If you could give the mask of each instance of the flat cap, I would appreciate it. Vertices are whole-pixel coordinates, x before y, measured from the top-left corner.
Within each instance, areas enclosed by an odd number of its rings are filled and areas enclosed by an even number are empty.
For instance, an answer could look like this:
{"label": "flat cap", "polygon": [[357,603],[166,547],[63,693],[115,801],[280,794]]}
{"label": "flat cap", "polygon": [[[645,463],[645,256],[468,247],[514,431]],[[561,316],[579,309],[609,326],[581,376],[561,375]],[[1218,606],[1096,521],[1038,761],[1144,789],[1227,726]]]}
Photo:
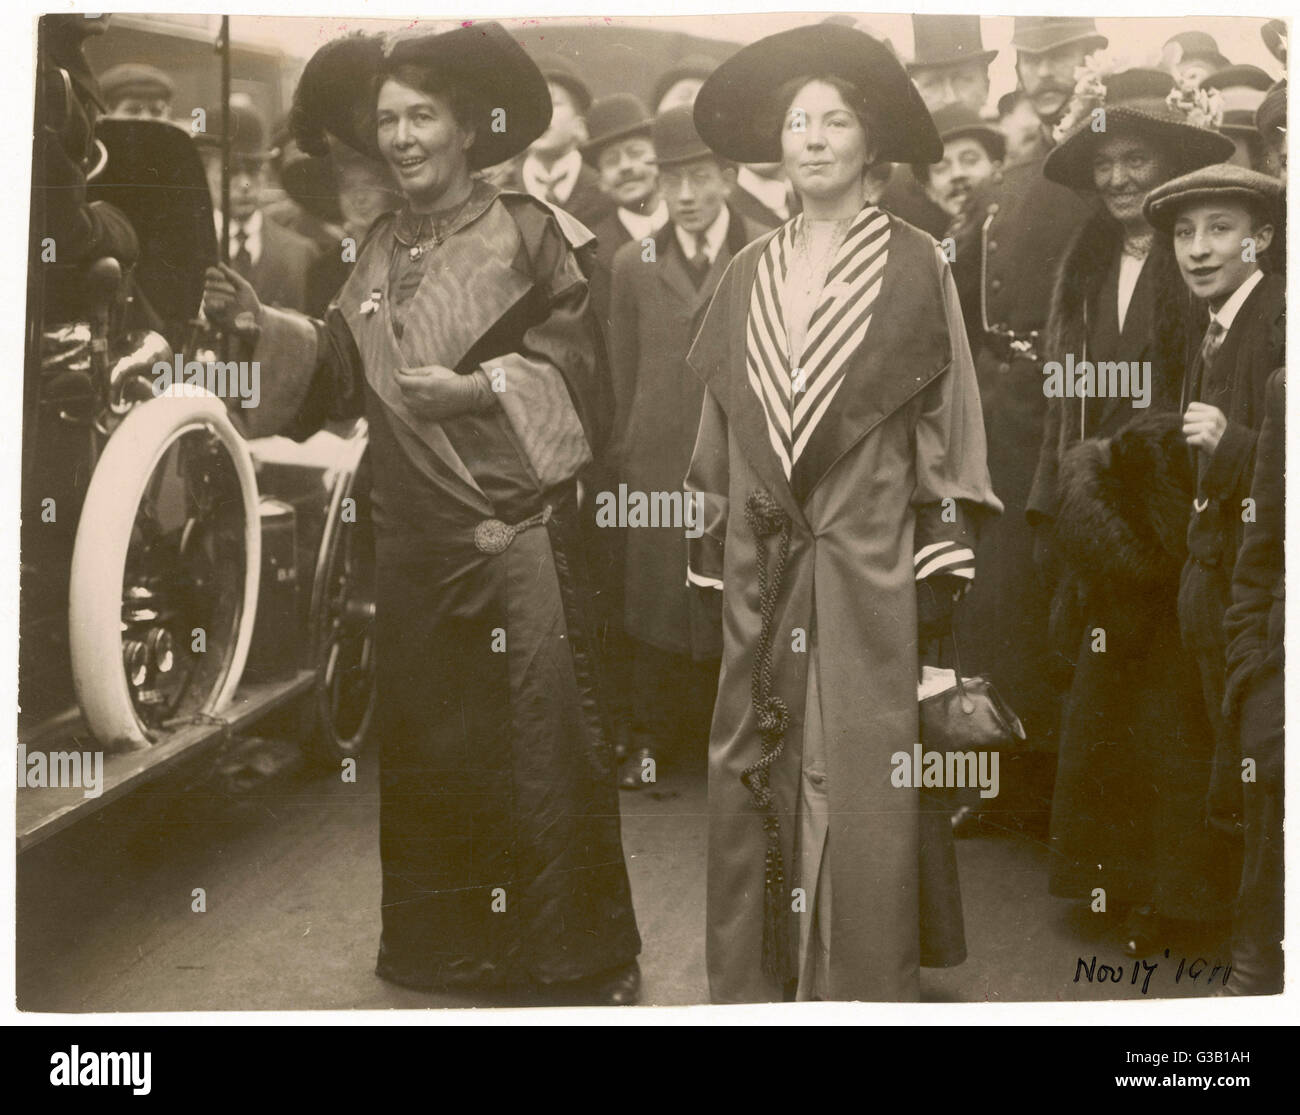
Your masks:
{"label": "flat cap", "polygon": [[1171,231],[1178,214],[1186,205],[1218,198],[1248,202],[1260,206],[1270,214],[1277,214],[1282,195],[1282,185],[1279,179],[1233,164],[1226,163],[1206,166],[1165,182],[1150,192],[1144,204],[1144,215],[1152,226],[1165,233]]}

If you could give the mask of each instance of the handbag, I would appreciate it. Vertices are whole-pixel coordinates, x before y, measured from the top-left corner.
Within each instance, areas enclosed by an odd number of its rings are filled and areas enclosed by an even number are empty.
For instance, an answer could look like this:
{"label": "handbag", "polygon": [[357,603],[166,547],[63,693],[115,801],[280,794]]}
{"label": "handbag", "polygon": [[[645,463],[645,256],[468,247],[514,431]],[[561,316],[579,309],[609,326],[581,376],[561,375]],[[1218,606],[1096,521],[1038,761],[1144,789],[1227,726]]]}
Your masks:
{"label": "handbag", "polygon": [[998,693],[990,680],[984,675],[962,677],[955,633],[949,631],[948,636],[952,641],[954,670],[924,666],[918,692],[921,743],[926,750],[943,751],[991,750],[1009,744],[1015,739],[1025,740],[1023,724]]}

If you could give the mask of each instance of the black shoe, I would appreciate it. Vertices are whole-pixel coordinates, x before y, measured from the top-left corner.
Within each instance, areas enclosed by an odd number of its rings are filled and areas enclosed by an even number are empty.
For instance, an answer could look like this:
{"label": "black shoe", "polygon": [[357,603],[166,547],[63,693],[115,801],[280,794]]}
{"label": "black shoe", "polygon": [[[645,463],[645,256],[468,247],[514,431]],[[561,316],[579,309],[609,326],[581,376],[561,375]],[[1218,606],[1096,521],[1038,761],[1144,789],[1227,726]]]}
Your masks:
{"label": "black shoe", "polygon": [[627,964],[615,969],[587,978],[555,985],[550,990],[550,997],[556,1005],[575,1006],[630,1006],[637,1003],[640,995],[641,975],[637,961],[633,960]]}

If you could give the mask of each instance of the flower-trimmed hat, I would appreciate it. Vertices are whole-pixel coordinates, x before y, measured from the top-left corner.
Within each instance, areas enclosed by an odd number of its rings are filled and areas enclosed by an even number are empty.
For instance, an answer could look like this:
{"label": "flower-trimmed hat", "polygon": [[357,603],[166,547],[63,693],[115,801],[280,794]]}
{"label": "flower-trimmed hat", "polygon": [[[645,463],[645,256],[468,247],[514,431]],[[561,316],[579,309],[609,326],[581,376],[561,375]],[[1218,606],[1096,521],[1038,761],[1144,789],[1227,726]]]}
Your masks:
{"label": "flower-trimmed hat", "polygon": [[1204,167],[1165,182],[1150,192],[1144,203],[1143,211],[1148,223],[1164,234],[1169,234],[1179,214],[1187,205],[1216,198],[1243,201],[1258,208],[1276,221],[1284,189],[1279,179],[1233,164],[1222,164]]}
{"label": "flower-trimmed hat", "polygon": [[[1172,175],[1176,176],[1202,166],[1227,161],[1236,149],[1231,139],[1216,130],[1222,107],[1216,92],[1202,90],[1190,95],[1175,90],[1173,77],[1164,71],[1139,67],[1107,74],[1105,59],[1095,55],[1081,71],[1069,109],[1056,130],[1058,144],[1048,155],[1043,168],[1045,178],[1074,189],[1095,192],[1091,161],[1096,144],[1108,136],[1121,133],[1138,134],[1160,142],[1173,158]],[[1104,125],[1094,131],[1095,110],[1104,110]]]}
{"label": "flower-trimmed hat", "polygon": [[329,150],[326,132],[369,158],[383,159],[378,147],[374,82],[379,75],[403,65],[415,65],[447,77],[448,83],[474,91],[484,104],[504,110],[505,129],[499,132],[480,126],[468,154],[468,165],[475,170],[506,161],[524,150],[549,127],[553,107],[545,76],[524,50],[498,22],[484,21],[440,33],[405,31],[393,34],[353,34],[326,43],[310,58],[297,85],[290,117],[291,132],[304,153],[324,156]]}
{"label": "flower-trimmed hat", "polygon": [[714,152],[739,163],[769,163],[781,161],[780,128],[770,127],[773,91],[803,75],[834,75],[855,87],[867,103],[876,109],[874,135],[879,161],[929,163],[941,159],[943,146],[924,102],[895,55],[885,44],[862,31],[834,23],[820,23],[773,34],[745,47],[719,66],[700,89],[694,105],[694,119],[699,134]]}

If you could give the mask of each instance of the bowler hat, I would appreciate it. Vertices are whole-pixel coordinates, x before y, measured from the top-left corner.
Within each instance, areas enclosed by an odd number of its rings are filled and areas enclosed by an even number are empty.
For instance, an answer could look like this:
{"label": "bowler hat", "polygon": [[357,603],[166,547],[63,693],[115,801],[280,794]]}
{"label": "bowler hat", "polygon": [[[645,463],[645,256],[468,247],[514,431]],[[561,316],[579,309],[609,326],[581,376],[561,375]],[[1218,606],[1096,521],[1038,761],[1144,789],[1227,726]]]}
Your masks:
{"label": "bowler hat", "polygon": [[[246,94],[237,93],[231,96],[228,107],[229,115],[226,122],[230,136],[230,154],[234,158],[246,161],[265,161],[273,157],[275,152],[266,142],[267,124],[265,118]],[[205,110],[204,130],[194,134],[194,142],[201,147],[221,146],[224,142],[223,115],[221,107],[217,105]]]}
{"label": "bowler hat", "polygon": [[703,158],[717,159],[718,155],[706,144],[697,131],[692,106],[688,105],[677,105],[655,116],[653,123],[652,137],[655,147],[657,165],[664,166],[683,163]]}
{"label": "bowler hat", "polygon": [[702,54],[692,54],[686,56],[663,73],[656,81],[652,92],[651,107],[657,111],[660,104],[674,84],[682,80],[696,78],[702,81],[708,78],[719,64],[716,58]]}
{"label": "bowler hat", "polygon": [[909,74],[927,67],[949,66],[970,62],[990,62],[997,54],[997,50],[984,50],[979,15],[938,15],[917,13],[912,15],[914,39],[913,59],[907,66]]}
{"label": "bowler hat", "polygon": [[175,91],[174,83],[168,75],[158,68],[143,63],[122,63],[109,68],[99,78],[100,89],[106,104],[112,105],[131,97],[138,97],[142,99],[171,99]]}
{"label": "bowler hat", "polygon": [[1257,206],[1272,218],[1276,217],[1283,194],[1281,180],[1234,164],[1221,164],[1203,167],[1163,183],[1150,192],[1144,203],[1143,211],[1148,223],[1165,234],[1171,231],[1179,213],[1189,204],[1218,198],[1239,200]]}
{"label": "bowler hat", "polygon": [[1011,46],[1020,53],[1032,54],[1043,53],[1068,44],[1079,43],[1087,44],[1089,52],[1107,47],[1108,39],[1097,31],[1095,20],[1091,17],[1031,16],[1016,16],[1014,20]]}
{"label": "bowler hat", "polygon": [[374,159],[382,159],[377,141],[375,80],[381,75],[405,64],[425,68],[450,84],[472,91],[484,103],[502,111],[508,126],[502,131],[479,127],[467,159],[472,170],[506,161],[526,148],[548,128],[553,110],[546,78],[519,44],[498,22],[482,21],[441,33],[352,34],[324,44],[307,63],[296,89],[290,124],[295,139],[307,154],[323,155],[328,152],[327,132],[357,151]]}
{"label": "bowler hat", "polygon": [[649,135],[651,130],[651,114],[640,99],[629,93],[617,93],[593,102],[587,117],[589,139],[580,148],[584,160],[593,165],[597,163],[601,150],[613,142],[639,135]]}
{"label": "bowler hat", "polygon": [[[1101,77],[1103,98],[1074,96],[1061,129],[1068,133],[1047,157],[1042,170],[1047,179],[1078,190],[1095,191],[1091,159],[1097,142],[1121,132],[1138,134],[1158,141],[1175,162],[1171,172],[1176,176],[1198,167],[1228,160],[1236,150],[1231,140],[1211,127],[1192,123],[1186,111],[1169,104],[1174,79],[1163,70],[1136,68]],[[1093,130],[1097,119],[1105,120],[1102,130]],[[1104,117],[1093,117],[1096,110],[1104,110]]]}
{"label": "bowler hat", "polygon": [[1164,45],[1162,54],[1172,66],[1194,58],[1203,59],[1211,63],[1217,69],[1223,69],[1233,65],[1220,51],[1216,41],[1210,34],[1200,31],[1187,31],[1172,36]]}
{"label": "bowler hat", "polygon": [[943,143],[965,136],[973,137],[981,143],[992,160],[1001,162],[1006,156],[1006,137],[998,128],[986,122],[972,109],[962,103],[953,103],[940,108],[932,114],[935,126]]}
{"label": "bowler hat", "polygon": [[1235,65],[1216,72],[1201,82],[1201,88],[1208,91],[1217,90],[1222,101],[1223,109],[1220,130],[1226,133],[1256,135],[1255,114],[1273,81],[1263,69],[1250,65]]}
{"label": "bowler hat", "polygon": [[694,105],[694,121],[701,137],[716,152],[736,162],[769,163],[781,160],[780,115],[785,106],[772,104],[773,92],[789,81],[804,76],[833,75],[851,84],[873,110],[873,139],[878,160],[927,164],[942,158],[942,145],[926,107],[900,62],[886,45],[862,31],[836,24],[822,23],[793,28],[764,38],[745,47],[719,66],[701,88]]}
{"label": "bowler hat", "polygon": [[1224,90],[1242,88],[1266,92],[1273,83],[1273,79],[1262,68],[1249,64],[1236,64],[1221,69],[1211,74],[1201,82],[1201,88]]}
{"label": "bowler hat", "polygon": [[569,92],[579,114],[585,115],[592,104],[593,97],[588,86],[579,76],[569,61],[561,56],[554,54],[537,55],[534,61],[547,82],[558,84]]}

